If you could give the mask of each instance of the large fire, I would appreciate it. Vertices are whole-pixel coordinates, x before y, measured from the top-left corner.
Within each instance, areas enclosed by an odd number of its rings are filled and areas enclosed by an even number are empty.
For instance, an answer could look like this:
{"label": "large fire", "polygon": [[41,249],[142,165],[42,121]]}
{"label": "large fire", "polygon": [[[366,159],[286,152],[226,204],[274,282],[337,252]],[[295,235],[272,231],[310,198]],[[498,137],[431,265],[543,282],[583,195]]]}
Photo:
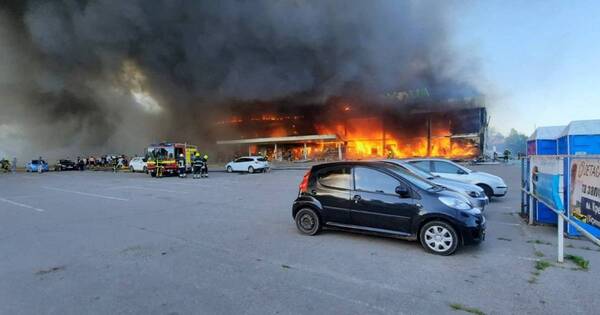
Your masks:
{"label": "large fire", "polygon": [[[357,109],[350,105],[334,106],[334,111],[291,111],[285,114],[273,112],[239,114],[225,119],[216,123],[238,132],[229,139],[261,139],[261,142],[247,146],[250,154],[264,154],[274,159],[300,160],[305,159],[319,160],[346,159],[368,159],[422,157],[426,156],[459,159],[472,158],[480,154],[480,145],[476,126],[472,128],[464,128],[466,119],[461,112],[458,115],[438,112],[430,113],[405,114],[399,111],[384,112],[370,111],[368,107]],[[285,137],[304,136],[328,135],[327,140],[309,140],[302,142],[286,142]],[[237,147],[241,154],[245,148]],[[272,144],[266,139],[273,138]]]}
{"label": "large fire", "polygon": [[[404,137],[400,135],[385,132],[380,120],[376,118],[366,118],[362,119],[352,119],[346,125],[342,124],[331,126],[317,125],[318,134],[335,134],[346,143],[346,157],[350,159],[385,158],[401,158],[429,156],[434,157],[459,158],[468,158],[478,155],[478,148],[473,144],[452,138],[449,130],[437,129],[433,131],[429,142],[426,135],[422,137]],[[321,144],[315,147],[314,154],[318,154],[325,145]]]}

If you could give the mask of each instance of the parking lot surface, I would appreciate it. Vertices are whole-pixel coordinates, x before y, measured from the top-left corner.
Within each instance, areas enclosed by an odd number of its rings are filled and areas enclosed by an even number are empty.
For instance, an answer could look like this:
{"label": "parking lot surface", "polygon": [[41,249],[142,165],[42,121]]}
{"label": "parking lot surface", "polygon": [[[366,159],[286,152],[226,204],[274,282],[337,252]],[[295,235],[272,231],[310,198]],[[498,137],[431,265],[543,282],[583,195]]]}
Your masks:
{"label": "parking lot surface", "polygon": [[[573,262],[556,265],[555,227],[526,226],[519,216],[519,170],[517,166],[497,165],[476,168],[502,176],[510,187],[507,197],[494,199],[485,212],[488,224],[487,239],[479,246],[461,248],[454,256],[442,257],[426,253],[418,243],[328,230],[317,236],[304,236],[297,231],[291,216],[291,202],[295,199],[304,170],[275,170],[269,173],[247,175],[213,172],[208,179],[151,178],[145,174],[98,172],[68,172],[37,174],[0,174],[0,314],[438,314],[455,313],[467,308],[489,314],[592,314],[598,312],[597,290],[600,286],[600,252],[593,244],[583,240],[566,240],[566,253],[580,256],[590,261],[589,270],[579,270]],[[537,261],[547,261],[553,264],[542,270],[536,269]]]}

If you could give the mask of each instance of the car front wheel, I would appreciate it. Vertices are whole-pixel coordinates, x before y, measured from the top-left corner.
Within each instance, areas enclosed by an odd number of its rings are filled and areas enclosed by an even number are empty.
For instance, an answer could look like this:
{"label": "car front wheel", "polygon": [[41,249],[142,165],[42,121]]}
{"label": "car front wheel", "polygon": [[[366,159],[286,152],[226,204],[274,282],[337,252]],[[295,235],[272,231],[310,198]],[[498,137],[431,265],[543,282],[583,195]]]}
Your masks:
{"label": "car front wheel", "polygon": [[457,249],[459,240],[458,235],[453,227],[448,223],[441,221],[432,221],[423,226],[420,232],[420,240],[423,247],[430,252],[434,254],[447,256],[453,254]]}
{"label": "car front wheel", "polygon": [[251,165],[248,169],[249,174],[250,173],[254,173],[255,170],[254,169]]}
{"label": "car front wheel", "polygon": [[487,185],[483,184],[478,184],[477,186],[481,187],[484,191],[485,195],[491,200],[494,195],[494,193],[491,187]]}
{"label": "car front wheel", "polygon": [[297,225],[298,230],[304,234],[311,235],[315,235],[319,233],[321,229],[321,225],[320,220],[316,212],[309,208],[306,208],[299,210],[295,217],[296,227]]}
{"label": "car front wheel", "polygon": [[230,173],[234,172],[233,171],[232,167],[230,166],[227,167],[227,172]]}

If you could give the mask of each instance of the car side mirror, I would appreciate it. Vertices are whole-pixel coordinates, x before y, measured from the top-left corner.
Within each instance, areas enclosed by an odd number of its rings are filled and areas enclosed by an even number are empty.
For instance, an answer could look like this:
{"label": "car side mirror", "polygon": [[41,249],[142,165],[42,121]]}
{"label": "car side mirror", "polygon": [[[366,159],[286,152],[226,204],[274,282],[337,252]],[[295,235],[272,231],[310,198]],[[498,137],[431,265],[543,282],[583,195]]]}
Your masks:
{"label": "car side mirror", "polygon": [[465,170],[459,169],[457,170],[457,174],[463,175],[468,173],[464,171]]}
{"label": "car side mirror", "polygon": [[403,198],[409,196],[410,193],[408,188],[407,187],[403,185],[400,185],[396,187],[395,191],[399,196]]}

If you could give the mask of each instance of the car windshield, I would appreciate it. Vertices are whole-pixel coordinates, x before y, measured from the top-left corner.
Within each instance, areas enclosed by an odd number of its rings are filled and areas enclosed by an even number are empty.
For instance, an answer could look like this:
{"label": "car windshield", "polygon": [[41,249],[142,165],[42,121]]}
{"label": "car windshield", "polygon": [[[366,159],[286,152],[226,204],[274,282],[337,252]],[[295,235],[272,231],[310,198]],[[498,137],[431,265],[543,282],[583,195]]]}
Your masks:
{"label": "car windshield", "polygon": [[171,147],[149,147],[147,153],[148,151],[148,156],[154,159],[156,158],[161,159],[172,158],[174,153],[174,149]]}
{"label": "car windshield", "polygon": [[435,184],[423,178],[416,176],[400,166],[396,165],[389,165],[388,169],[394,172],[411,183],[420,188],[424,190],[436,190],[441,189],[441,186]]}
{"label": "car windshield", "polygon": [[257,162],[258,161],[264,162],[268,160],[267,159],[263,157],[259,157],[261,158],[257,158]]}

